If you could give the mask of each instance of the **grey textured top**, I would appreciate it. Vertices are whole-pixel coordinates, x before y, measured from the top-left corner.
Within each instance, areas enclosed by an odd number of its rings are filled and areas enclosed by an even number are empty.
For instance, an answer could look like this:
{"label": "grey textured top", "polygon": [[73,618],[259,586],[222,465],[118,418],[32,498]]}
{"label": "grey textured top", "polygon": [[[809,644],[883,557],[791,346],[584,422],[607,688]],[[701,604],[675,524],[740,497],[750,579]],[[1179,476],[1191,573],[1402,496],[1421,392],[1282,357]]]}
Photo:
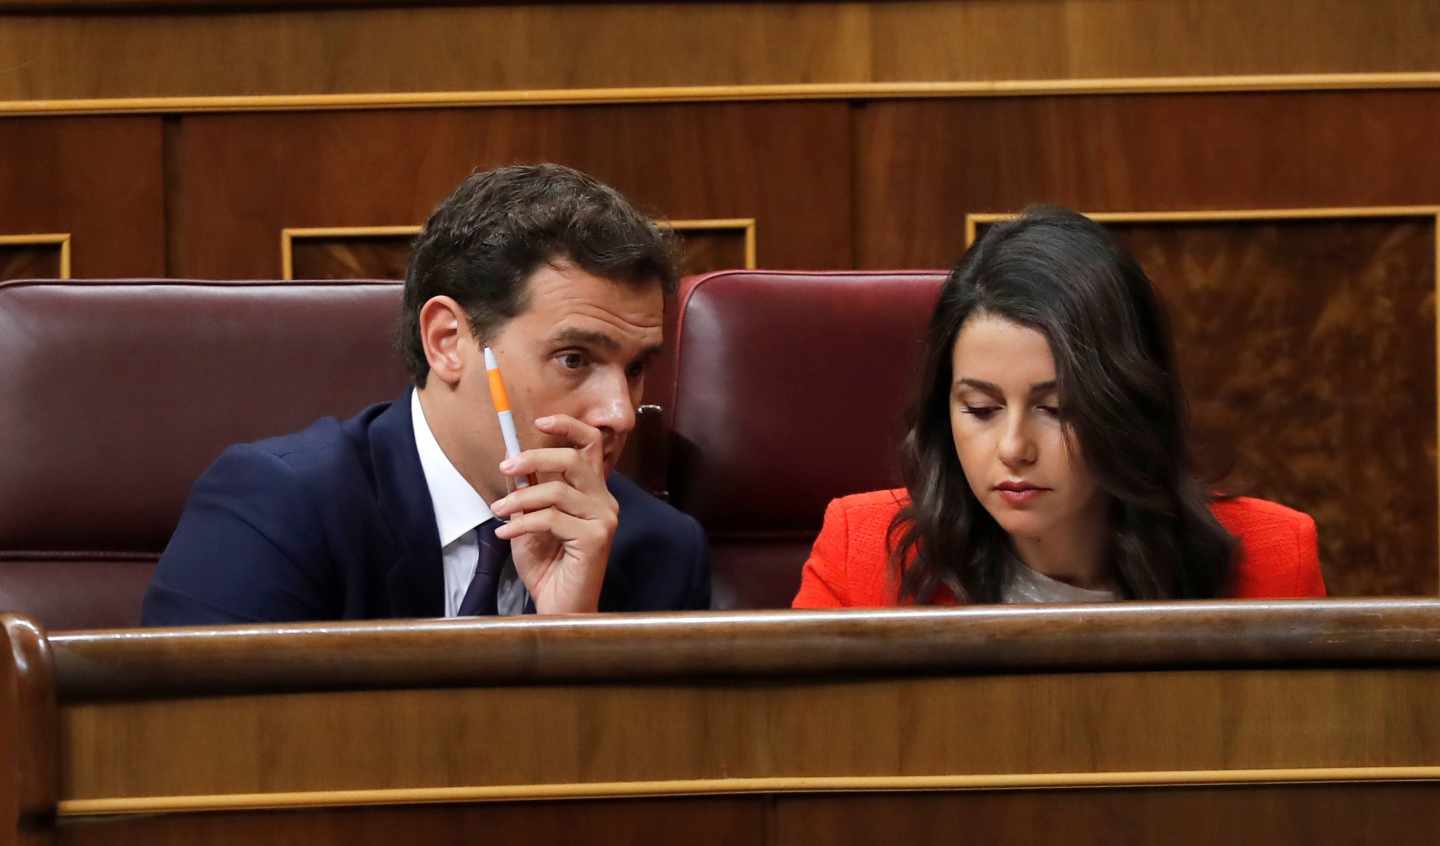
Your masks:
{"label": "grey textured top", "polygon": [[1079,588],[1049,577],[1017,561],[1011,560],[1007,581],[1001,592],[1002,602],[1007,604],[1026,603],[1101,602],[1115,601],[1117,597],[1114,591]]}

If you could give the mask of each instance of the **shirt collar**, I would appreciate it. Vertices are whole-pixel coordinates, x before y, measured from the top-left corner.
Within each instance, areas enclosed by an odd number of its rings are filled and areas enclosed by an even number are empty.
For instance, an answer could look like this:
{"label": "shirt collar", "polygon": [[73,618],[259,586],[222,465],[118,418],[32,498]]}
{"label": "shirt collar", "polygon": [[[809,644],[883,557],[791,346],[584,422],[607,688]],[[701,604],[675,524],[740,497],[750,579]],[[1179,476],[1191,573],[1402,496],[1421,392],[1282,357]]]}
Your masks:
{"label": "shirt collar", "polygon": [[434,510],[439,542],[443,549],[479,525],[493,518],[493,513],[485,501],[453,465],[436,440],[427,422],[420,402],[418,390],[411,390],[411,413],[417,451]]}

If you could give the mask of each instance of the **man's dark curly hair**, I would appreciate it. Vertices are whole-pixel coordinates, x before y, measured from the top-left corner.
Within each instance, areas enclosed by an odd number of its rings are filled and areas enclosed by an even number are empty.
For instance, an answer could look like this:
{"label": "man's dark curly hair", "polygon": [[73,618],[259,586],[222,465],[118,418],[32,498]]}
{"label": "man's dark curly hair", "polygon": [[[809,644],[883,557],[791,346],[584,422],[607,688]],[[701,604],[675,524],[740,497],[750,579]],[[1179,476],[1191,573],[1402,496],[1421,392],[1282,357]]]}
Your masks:
{"label": "man's dark curly hair", "polygon": [[432,297],[444,295],[455,299],[466,311],[476,337],[488,340],[504,323],[527,308],[527,279],[543,264],[565,260],[596,277],[636,286],[659,284],[666,294],[674,292],[678,273],[673,235],[639,212],[614,189],[577,170],[554,164],[508,166],[471,174],[436,208],[415,240],[405,280],[400,338],[401,353],[416,385],[424,387],[429,370],[419,332],[419,311]]}

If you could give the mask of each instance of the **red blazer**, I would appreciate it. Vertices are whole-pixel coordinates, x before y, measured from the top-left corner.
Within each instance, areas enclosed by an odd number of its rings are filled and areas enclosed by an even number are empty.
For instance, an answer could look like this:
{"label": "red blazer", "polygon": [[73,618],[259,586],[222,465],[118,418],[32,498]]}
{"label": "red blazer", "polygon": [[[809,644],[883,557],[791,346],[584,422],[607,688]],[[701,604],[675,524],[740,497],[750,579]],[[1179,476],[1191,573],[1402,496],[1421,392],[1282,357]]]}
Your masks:
{"label": "red blazer", "polygon": [[[905,489],[861,493],[829,502],[823,526],[803,569],[801,586],[792,604],[793,608],[892,607],[899,605],[898,588],[890,569],[885,535],[894,516],[908,498]],[[1324,597],[1326,593],[1318,561],[1316,527],[1309,515],[1267,501],[1244,497],[1213,502],[1210,508],[1222,525],[1241,542],[1230,598],[1277,598]],[[955,605],[955,599],[943,588],[934,605]]]}

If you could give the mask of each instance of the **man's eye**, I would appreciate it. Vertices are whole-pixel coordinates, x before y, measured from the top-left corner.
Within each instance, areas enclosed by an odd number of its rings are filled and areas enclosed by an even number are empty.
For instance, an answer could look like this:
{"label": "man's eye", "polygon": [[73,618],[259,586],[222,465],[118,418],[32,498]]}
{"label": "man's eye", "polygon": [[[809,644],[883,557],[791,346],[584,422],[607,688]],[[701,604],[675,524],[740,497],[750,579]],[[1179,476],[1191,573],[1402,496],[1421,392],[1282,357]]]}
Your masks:
{"label": "man's eye", "polygon": [[578,370],[584,368],[588,363],[588,358],[584,353],[573,351],[560,353],[556,358],[558,362],[564,369],[571,370]]}
{"label": "man's eye", "polygon": [[982,421],[987,420],[995,413],[999,410],[998,407],[990,406],[973,406],[967,405],[962,408],[963,413],[969,414]]}
{"label": "man's eye", "polygon": [[626,369],[627,378],[632,381],[637,380],[644,375],[647,365],[643,362],[636,362],[629,365]]}

